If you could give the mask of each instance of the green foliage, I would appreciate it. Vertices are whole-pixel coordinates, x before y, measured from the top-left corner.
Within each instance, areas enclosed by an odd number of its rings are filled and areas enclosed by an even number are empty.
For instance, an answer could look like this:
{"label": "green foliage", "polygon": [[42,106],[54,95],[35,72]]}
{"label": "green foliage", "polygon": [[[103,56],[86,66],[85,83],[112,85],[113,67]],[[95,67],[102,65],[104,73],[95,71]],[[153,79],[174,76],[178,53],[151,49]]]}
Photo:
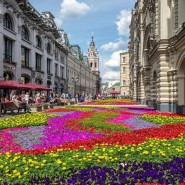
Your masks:
{"label": "green foliage", "polygon": [[130,130],[121,124],[109,123],[105,121],[108,119],[114,118],[119,115],[118,113],[106,112],[95,112],[91,117],[83,119],[80,123],[81,125],[89,127],[94,127],[98,129],[104,129],[116,131],[127,131]]}

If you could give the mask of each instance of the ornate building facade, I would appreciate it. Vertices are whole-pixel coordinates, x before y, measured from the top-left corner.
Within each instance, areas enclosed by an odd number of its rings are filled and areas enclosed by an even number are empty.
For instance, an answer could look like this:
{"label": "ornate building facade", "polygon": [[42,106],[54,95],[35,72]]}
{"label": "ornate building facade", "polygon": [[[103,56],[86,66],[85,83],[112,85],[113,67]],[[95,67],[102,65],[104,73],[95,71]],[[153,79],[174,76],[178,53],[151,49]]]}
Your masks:
{"label": "ornate building facade", "polygon": [[130,95],[130,87],[129,89],[130,83],[130,77],[129,79],[130,74],[128,73],[130,73],[129,66],[129,53],[127,52],[122,52],[124,53],[120,53],[120,86],[121,96],[125,97],[129,97]]}
{"label": "ornate building facade", "polygon": [[61,45],[55,40],[60,37],[56,25],[54,21],[54,16],[49,12],[38,13],[36,9],[27,1],[21,0],[5,0],[0,2],[0,25],[0,42],[3,45],[0,51],[0,72],[1,80],[13,80],[17,81],[21,83],[25,83],[30,82],[40,84],[47,85],[58,93],[63,93],[66,82],[66,71],[67,57],[68,51]]}
{"label": "ornate building facade", "polygon": [[54,21],[54,17],[51,12],[42,12],[41,14],[26,0],[0,0],[0,42],[3,45],[0,51],[0,80],[14,80],[21,83],[26,83],[30,82],[39,84],[48,85],[55,93],[59,94],[66,93],[70,90],[74,94],[75,91],[81,94],[84,90],[87,93],[92,93],[96,92],[96,83],[97,75],[92,72],[87,56],[83,56],[79,46],[77,45],[70,45],[66,33],[62,30],[58,30]]}
{"label": "ornate building facade", "polygon": [[135,5],[135,7],[132,12],[132,17],[130,27],[130,40],[129,44],[130,66],[130,77],[131,97],[134,99],[147,104],[161,111],[167,111],[180,113],[184,112],[185,102],[185,36],[185,0],[171,0],[167,1],[159,0],[138,0]]}
{"label": "ornate building facade", "polygon": [[[85,93],[91,96],[92,95],[97,92],[97,81],[100,74],[99,69],[99,58],[97,50],[94,55],[94,53],[86,56],[84,56],[79,46],[77,45],[70,45],[67,34],[62,30],[59,31],[61,36],[58,42],[64,46],[68,51],[67,64],[67,73],[68,89],[72,94],[73,95],[76,93],[80,94]],[[93,62],[96,61],[96,68],[91,69],[93,65],[91,64],[92,58],[95,54],[95,60],[93,57]],[[91,45],[90,43],[90,49],[92,46]]]}
{"label": "ornate building facade", "polygon": [[92,36],[92,40],[91,40],[87,54],[87,56],[90,66],[90,68],[92,72],[95,77],[95,81],[96,91],[95,89],[94,93],[99,93],[97,94],[101,93],[101,79],[100,75],[99,60],[99,56],[97,50],[95,46],[95,43]]}

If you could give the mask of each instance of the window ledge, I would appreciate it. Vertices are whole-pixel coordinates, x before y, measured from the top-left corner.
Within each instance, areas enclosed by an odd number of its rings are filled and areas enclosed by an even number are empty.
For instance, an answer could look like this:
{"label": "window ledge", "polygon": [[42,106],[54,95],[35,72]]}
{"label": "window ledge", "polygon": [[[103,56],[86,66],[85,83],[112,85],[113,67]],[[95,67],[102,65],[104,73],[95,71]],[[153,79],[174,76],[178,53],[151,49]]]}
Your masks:
{"label": "window ledge", "polygon": [[29,41],[23,38],[22,39],[23,41],[31,45],[32,43]]}
{"label": "window ledge", "polygon": [[3,28],[8,31],[9,32],[10,32],[15,35],[18,34],[16,32],[5,27]]}

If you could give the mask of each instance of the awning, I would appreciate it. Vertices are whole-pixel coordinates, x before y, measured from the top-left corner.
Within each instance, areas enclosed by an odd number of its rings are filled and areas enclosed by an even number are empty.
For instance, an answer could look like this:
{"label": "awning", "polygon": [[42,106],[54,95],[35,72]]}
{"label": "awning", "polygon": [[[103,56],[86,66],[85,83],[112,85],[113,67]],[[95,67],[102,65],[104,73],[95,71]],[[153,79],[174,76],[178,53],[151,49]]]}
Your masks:
{"label": "awning", "polygon": [[23,84],[21,84],[17,82],[12,80],[7,80],[9,81],[0,81],[0,89],[32,89],[30,87]]}
{"label": "awning", "polygon": [[115,91],[113,91],[109,93],[115,95],[116,94],[120,94],[120,92],[113,90]]}
{"label": "awning", "polygon": [[28,83],[26,83],[25,86],[29,87],[33,90],[52,90],[46,86],[38,84]]}

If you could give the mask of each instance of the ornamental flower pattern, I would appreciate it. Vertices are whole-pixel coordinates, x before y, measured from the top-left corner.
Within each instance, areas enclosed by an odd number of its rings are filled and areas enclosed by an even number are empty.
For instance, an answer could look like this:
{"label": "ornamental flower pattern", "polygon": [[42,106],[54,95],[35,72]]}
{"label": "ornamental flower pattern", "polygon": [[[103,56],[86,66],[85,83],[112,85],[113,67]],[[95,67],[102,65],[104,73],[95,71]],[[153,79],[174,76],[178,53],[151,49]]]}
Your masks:
{"label": "ornamental flower pattern", "polygon": [[31,114],[5,119],[5,125],[0,121],[0,181],[4,184],[89,184],[116,184],[161,185],[174,184],[185,185],[185,179],[184,168],[185,160],[185,131],[184,116],[168,113],[161,113],[130,100],[109,99],[105,101],[101,100],[91,103],[84,103],[79,106],[67,106],[63,108],[48,110],[45,112],[35,114]]}

